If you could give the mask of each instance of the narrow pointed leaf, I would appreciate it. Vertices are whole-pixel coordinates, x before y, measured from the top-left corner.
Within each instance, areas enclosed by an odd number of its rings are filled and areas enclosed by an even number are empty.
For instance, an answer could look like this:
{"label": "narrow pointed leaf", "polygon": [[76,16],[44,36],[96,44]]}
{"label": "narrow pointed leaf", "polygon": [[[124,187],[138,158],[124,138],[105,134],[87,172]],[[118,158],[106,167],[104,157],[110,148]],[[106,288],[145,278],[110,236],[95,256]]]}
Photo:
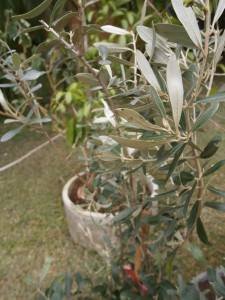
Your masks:
{"label": "narrow pointed leaf", "polygon": [[44,25],[38,25],[40,26],[30,27],[25,29],[21,31],[15,36],[14,36],[13,40],[15,41],[17,37],[23,34],[31,32],[42,29],[44,29]]}
{"label": "narrow pointed leaf", "polygon": [[203,173],[203,176],[207,176],[215,172],[219,169],[225,165],[225,160],[222,160],[217,163],[213,165],[213,166]]}
{"label": "narrow pointed leaf", "polygon": [[132,124],[141,129],[155,131],[159,130],[160,131],[165,131],[165,129],[150,123],[150,122],[145,119],[142,115],[132,109],[122,108],[120,108],[116,110],[119,116],[120,116],[125,119]]}
{"label": "narrow pointed leaf", "polygon": [[191,7],[186,8],[183,3],[183,0],[171,0],[172,2],[173,7],[179,20],[182,24],[187,32],[187,33],[193,42],[198,48],[202,48],[202,42],[201,33],[198,25],[197,20],[193,11]]}
{"label": "narrow pointed leaf", "polygon": [[62,11],[64,4],[65,6],[66,0],[58,0],[55,4],[52,10],[50,17],[50,23],[51,25],[54,19],[57,14]]}
{"label": "narrow pointed leaf", "polygon": [[160,35],[165,38],[170,42],[180,44],[178,45],[182,45],[188,48],[196,48],[196,46],[190,38],[183,26],[171,24],[156,24],[155,27],[156,32]]}
{"label": "narrow pointed leaf", "polygon": [[218,20],[222,14],[225,8],[225,2],[224,0],[220,0],[217,7],[213,21],[212,26],[213,28],[215,25],[215,24]]}
{"label": "narrow pointed leaf", "polygon": [[169,150],[161,156],[160,157],[160,158],[152,164],[155,166],[159,166],[163,163],[169,158],[172,156],[174,156],[175,153],[182,148],[184,144],[180,143],[182,144],[178,144],[174,146]]}
{"label": "narrow pointed leaf", "polygon": [[225,198],[225,191],[215,188],[211,186],[210,185],[207,189],[213,193],[221,197]]}
{"label": "narrow pointed leaf", "polygon": [[164,106],[164,105],[161,99],[158,95],[158,94],[153,87],[150,87],[150,93],[151,99],[153,103],[156,110],[160,113],[163,118],[163,119],[167,119],[166,112]]}
{"label": "narrow pointed leaf", "polygon": [[172,162],[166,178],[166,183],[170,177],[175,169],[178,163],[180,157],[183,152],[184,148],[185,148],[186,144],[183,144],[175,153],[174,158]]}
{"label": "narrow pointed leaf", "polygon": [[197,220],[199,207],[200,206],[200,202],[198,199],[193,206],[190,212],[190,213],[187,223],[187,228],[188,232],[191,232]]}
{"label": "narrow pointed leaf", "polygon": [[223,33],[219,38],[218,40],[218,44],[214,58],[214,62],[215,66],[217,65],[220,59],[225,47],[225,29]]}
{"label": "narrow pointed leaf", "polygon": [[219,107],[219,103],[214,104],[216,105],[211,105],[207,110],[198,117],[191,130],[193,132],[194,132],[199,129],[212,118],[213,115],[215,114]]}
{"label": "narrow pointed leaf", "polygon": [[130,32],[124,29],[117,27],[109,25],[103,25],[105,26],[101,26],[101,29],[106,32],[118,35],[130,35]]}
{"label": "narrow pointed leaf", "polygon": [[114,43],[102,42],[98,42],[93,44],[97,49],[100,45],[106,46],[108,49],[109,53],[120,53],[128,51],[133,51],[130,48],[119,44]]}
{"label": "narrow pointed leaf", "polygon": [[179,124],[181,116],[183,104],[183,92],[184,94],[181,73],[178,61],[176,59],[175,55],[174,55],[170,57],[167,67],[167,83],[169,96],[172,109],[172,112],[175,125],[176,129],[178,129]]}
{"label": "narrow pointed leaf", "polygon": [[61,44],[60,43],[58,40],[59,39],[54,39],[48,42],[44,42],[40,44],[37,46],[35,51],[37,55],[38,54],[44,52],[48,52],[53,50],[51,49],[54,49]]}
{"label": "narrow pointed leaf", "polygon": [[199,99],[198,98],[196,102],[199,103],[210,103],[225,102],[225,92],[221,92],[210,96]]}
{"label": "narrow pointed leaf", "polygon": [[137,62],[140,69],[143,75],[150,85],[152,85],[156,90],[160,90],[160,87],[157,79],[148,61],[145,57],[143,53],[141,51],[137,50]]}
{"label": "narrow pointed leaf", "polygon": [[197,181],[195,181],[192,187],[189,191],[182,195],[181,200],[184,205],[184,207],[183,211],[185,216],[187,215],[189,204],[191,199],[196,187],[197,183]]}
{"label": "narrow pointed leaf", "polygon": [[154,29],[144,26],[137,26],[137,30],[138,34],[142,40],[146,42],[146,44],[150,44],[151,46],[153,43],[153,50],[155,46],[156,46],[162,50],[166,53],[168,53],[172,54],[172,50],[169,48],[173,46],[173,45],[169,43],[166,39],[157,34]]}
{"label": "narrow pointed leaf", "polygon": [[38,78],[47,72],[42,71],[30,70],[26,72],[21,78],[21,80],[27,81],[39,79]]}
{"label": "narrow pointed leaf", "polygon": [[2,136],[0,140],[1,142],[5,142],[9,140],[19,133],[20,133],[24,126],[20,126],[20,127],[13,129],[9,131]]}
{"label": "narrow pointed leaf", "polygon": [[205,202],[204,205],[210,208],[224,212],[225,212],[225,203],[219,202]]}
{"label": "narrow pointed leaf", "polygon": [[47,9],[50,5],[52,1],[53,0],[46,0],[43,2],[38,6],[32,10],[27,13],[19,15],[14,16],[11,18],[16,20],[19,19],[29,19],[34,18],[39,15]]}
{"label": "narrow pointed leaf", "polygon": [[134,206],[133,206],[125,209],[116,215],[112,220],[115,222],[117,222],[125,219],[133,214],[139,207],[138,205]]}
{"label": "narrow pointed leaf", "polygon": [[168,138],[160,139],[159,141],[151,140],[146,141],[142,140],[126,138],[115,136],[110,136],[111,138],[123,146],[132,148],[142,150],[152,149],[156,146],[163,145],[161,144],[166,143],[170,140],[169,139],[173,140],[173,138],[171,136],[168,140]]}
{"label": "narrow pointed leaf", "polygon": [[56,31],[60,31],[68,24],[71,19],[76,19],[78,15],[78,13],[76,12],[69,12],[67,13],[53,22],[52,25],[54,27]]}
{"label": "narrow pointed leaf", "polygon": [[199,238],[203,243],[207,245],[211,245],[211,244],[208,239],[208,237],[203,224],[200,217],[197,220],[197,233]]}

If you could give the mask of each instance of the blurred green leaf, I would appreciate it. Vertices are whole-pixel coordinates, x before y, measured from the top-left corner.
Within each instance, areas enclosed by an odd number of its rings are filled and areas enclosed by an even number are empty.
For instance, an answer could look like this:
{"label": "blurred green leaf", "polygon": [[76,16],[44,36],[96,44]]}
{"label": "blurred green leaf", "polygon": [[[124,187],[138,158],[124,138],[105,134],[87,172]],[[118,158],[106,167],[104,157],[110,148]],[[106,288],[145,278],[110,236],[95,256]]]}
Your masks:
{"label": "blurred green leaf", "polygon": [[191,189],[186,192],[185,193],[181,195],[181,201],[184,205],[184,214],[186,217],[186,213],[187,214],[190,201],[195,190],[197,183],[197,181],[195,181]]}
{"label": "blurred green leaf", "polygon": [[200,103],[214,103],[214,104],[218,102],[225,102],[225,92],[221,92],[219,93],[218,93],[211,95],[207,97],[197,99],[197,101],[195,102]]}
{"label": "blurred green leaf", "polygon": [[13,53],[12,57],[12,61],[16,71],[18,71],[20,67],[21,63],[21,59],[20,55],[16,52],[14,53]]}
{"label": "blurred green leaf", "polygon": [[53,0],[46,0],[43,2],[38,6],[32,10],[24,14],[13,16],[12,15],[12,19],[18,20],[19,19],[30,19],[35,17],[39,15],[47,9],[50,5],[52,1]]}
{"label": "blurred green leaf", "polygon": [[21,126],[16,128],[9,131],[2,136],[0,140],[1,142],[5,142],[9,140],[15,136],[19,133],[21,132],[24,127],[24,125]]}
{"label": "blurred green leaf", "polygon": [[52,262],[52,258],[50,257],[46,257],[45,260],[43,268],[40,276],[38,281],[39,285],[40,286],[46,277],[49,270]]}
{"label": "blurred green leaf", "polygon": [[205,202],[204,205],[213,209],[218,210],[224,212],[225,212],[225,203],[219,202]]}
{"label": "blurred green leaf", "polygon": [[179,26],[181,25],[167,24],[163,24],[157,23],[159,24],[155,24],[155,29],[157,33],[168,40],[169,42],[176,43],[185,47],[192,49],[192,48],[196,48],[196,46],[192,41],[184,28],[185,27]]}
{"label": "blurred green leaf", "polygon": [[125,119],[130,123],[139,128],[144,130],[157,131],[165,131],[165,129],[150,123],[149,121],[145,119],[142,115],[135,111],[136,110],[125,108],[120,108],[116,110],[119,116],[120,116]]}
{"label": "blurred green leaf", "polygon": [[203,176],[207,176],[215,172],[225,165],[225,160],[222,160],[217,163],[213,165],[213,166],[203,173]]}
{"label": "blurred green leaf", "polygon": [[172,137],[163,138],[163,137],[157,141],[155,140],[149,140],[147,141],[138,139],[122,138],[124,137],[115,136],[111,135],[110,137],[123,146],[124,146],[136,149],[145,150],[154,148],[156,146],[161,145],[164,143],[166,143],[173,139]]}
{"label": "blurred green leaf", "polygon": [[59,43],[58,39],[54,39],[48,42],[44,42],[40,44],[37,46],[35,51],[37,55],[38,54],[44,52],[48,52],[53,50],[54,49],[58,46],[60,46],[60,41]]}
{"label": "blurred green leaf", "polygon": [[197,220],[199,207],[200,207],[200,202],[198,199],[193,206],[190,212],[189,219],[188,217],[187,224],[187,229],[189,233],[191,232]]}
{"label": "blurred green leaf", "polygon": [[163,102],[162,101],[155,89],[152,87],[150,87],[150,93],[151,99],[155,108],[161,115],[164,119],[167,119],[166,113]]}
{"label": "blurred green leaf", "polygon": [[182,145],[186,145],[182,143],[178,144],[175,144],[177,145],[173,146],[161,156],[152,164],[155,166],[159,166],[163,163],[170,157],[172,156],[184,146]]}
{"label": "blurred green leaf", "polygon": [[168,172],[166,178],[166,183],[170,177],[175,169],[178,163],[180,157],[183,152],[186,145],[187,144],[182,144],[180,148],[175,152],[174,158],[171,164]]}
{"label": "blurred green leaf", "polygon": [[211,244],[208,239],[208,237],[203,224],[200,217],[197,220],[197,233],[199,238],[203,243],[207,245],[211,245]]}
{"label": "blurred green leaf", "polygon": [[217,195],[221,197],[225,198],[225,191],[215,188],[211,186],[210,186],[206,188],[208,189],[208,190]]}
{"label": "blurred green leaf", "polygon": [[219,147],[217,146],[223,139],[223,137],[217,136],[213,138],[212,138],[201,153],[200,156],[200,158],[207,159],[205,158],[209,158],[214,155],[217,151]]}
{"label": "blurred green leaf", "polygon": [[112,221],[114,222],[118,222],[125,219],[129,217],[141,206],[138,205],[136,205],[125,209],[117,214],[117,215],[113,217]]}
{"label": "blurred green leaf", "polygon": [[217,111],[219,107],[219,103],[215,103],[217,104],[212,105],[203,113],[198,117],[191,130],[193,132],[194,132],[199,129],[209,121],[216,112]]}
{"label": "blurred green leaf", "polygon": [[66,0],[58,0],[55,4],[51,12],[49,24],[50,23],[51,25],[55,17],[56,16],[61,12],[66,2]]}
{"label": "blurred green leaf", "polygon": [[188,249],[195,259],[200,262],[203,263],[205,262],[205,257],[202,251],[201,249],[200,251],[200,248],[192,243],[189,243],[188,248]]}
{"label": "blurred green leaf", "polygon": [[69,12],[67,13],[61,17],[55,20],[52,25],[56,31],[60,31],[71,21],[69,20],[76,19],[78,15],[78,13],[77,12]]}

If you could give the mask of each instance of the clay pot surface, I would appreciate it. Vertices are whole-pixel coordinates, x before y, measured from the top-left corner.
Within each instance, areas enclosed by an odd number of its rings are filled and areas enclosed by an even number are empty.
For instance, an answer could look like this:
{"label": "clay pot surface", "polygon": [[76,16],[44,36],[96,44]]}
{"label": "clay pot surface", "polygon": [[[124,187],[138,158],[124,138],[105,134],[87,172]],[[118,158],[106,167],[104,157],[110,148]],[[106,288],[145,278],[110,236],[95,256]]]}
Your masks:
{"label": "clay pot surface", "polygon": [[102,247],[105,247],[104,238],[105,235],[109,236],[112,243],[115,242],[116,238],[113,228],[113,223],[112,221],[113,215],[104,213],[89,211],[82,208],[82,204],[74,204],[71,200],[71,195],[74,194],[74,189],[79,186],[79,182],[81,182],[78,176],[74,176],[67,182],[63,188],[62,195],[64,206],[70,234],[74,242],[79,244],[87,248],[98,250],[102,249]]}

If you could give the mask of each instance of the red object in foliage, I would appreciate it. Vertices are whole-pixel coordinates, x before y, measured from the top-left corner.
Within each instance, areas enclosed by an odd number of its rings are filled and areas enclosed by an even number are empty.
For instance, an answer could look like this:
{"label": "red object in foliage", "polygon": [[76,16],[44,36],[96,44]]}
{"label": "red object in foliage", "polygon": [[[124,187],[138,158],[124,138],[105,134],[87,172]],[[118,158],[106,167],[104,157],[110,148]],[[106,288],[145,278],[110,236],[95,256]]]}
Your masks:
{"label": "red object in foliage", "polygon": [[144,296],[148,295],[148,290],[147,286],[142,283],[136,274],[132,269],[131,265],[129,264],[124,265],[123,267],[126,272],[130,277],[133,281],[137,283],[141,289],[141,293],[143,297]]}

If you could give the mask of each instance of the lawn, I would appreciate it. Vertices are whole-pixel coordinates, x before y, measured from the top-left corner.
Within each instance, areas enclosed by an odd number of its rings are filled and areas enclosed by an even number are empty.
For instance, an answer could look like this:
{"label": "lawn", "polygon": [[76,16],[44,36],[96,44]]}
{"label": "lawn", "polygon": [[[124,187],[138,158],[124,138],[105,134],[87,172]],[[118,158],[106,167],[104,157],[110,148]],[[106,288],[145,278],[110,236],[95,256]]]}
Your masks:
{"label": "lawn", "polygon": [[[71,150],[67,147],[63,138],[59,138],[53,145],[51,144],[43,148],[19,164],[1,173],[0,174],[0,189],[1,193],[0,210],[0,255],[1,259],[0,268],[0,299],[4,300],[23,299],[33,299],[33,294],[35,290],[31,285],[27,283],[28,278],[32,279],[39,278],[45,260],[48,256],[52,258],[52,263],[47,277],[44,284],[50,281],[54,276],[69,270],[72,272],[79,271],[87,273],[90,267],[95,267],[95,261],[92,254],[72,242],[69,235],[65,220],[61,196],[61,190],[65,181],[74,174],[70,162],[66,163],[65,159]],[[25,131],[26,132],[7,143],[0,144],[0,167],[18,158],[30,150],[31,150],[48,139],[43,134]],[[76,162],[73,158],[73,167],[77,166]],[[89,262],[91,256],[91,265]]]}

